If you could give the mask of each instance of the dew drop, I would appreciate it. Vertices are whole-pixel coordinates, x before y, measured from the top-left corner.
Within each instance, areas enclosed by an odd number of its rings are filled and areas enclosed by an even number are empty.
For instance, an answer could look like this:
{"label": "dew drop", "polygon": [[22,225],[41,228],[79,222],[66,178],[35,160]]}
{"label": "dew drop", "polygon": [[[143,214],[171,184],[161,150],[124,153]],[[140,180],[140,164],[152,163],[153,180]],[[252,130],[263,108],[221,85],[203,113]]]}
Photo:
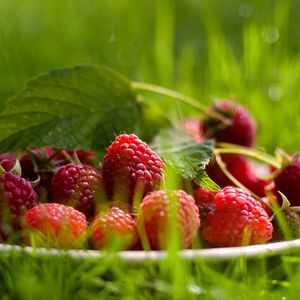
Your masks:
{"label": "dew drop", "polygon": [[270,99],[270,100],[275,101],[279,101],[281,99],[282,95],[282,91],[280,87],[275,85],[271,85],[268,90],[268,95]]}
{"label": "dew drop", "polygon": [[263,38],[267,43],[271,44],[276,43],[280,36],[278,28],[273,26],[268,26],[263,29]]}
{"label": "dew drop", "polygon": [[253,5],[249,3],[245,3],[241,5],[240,4],[238,11],[240,16],[244,18],[249,18],[253,15],[254,9]]}

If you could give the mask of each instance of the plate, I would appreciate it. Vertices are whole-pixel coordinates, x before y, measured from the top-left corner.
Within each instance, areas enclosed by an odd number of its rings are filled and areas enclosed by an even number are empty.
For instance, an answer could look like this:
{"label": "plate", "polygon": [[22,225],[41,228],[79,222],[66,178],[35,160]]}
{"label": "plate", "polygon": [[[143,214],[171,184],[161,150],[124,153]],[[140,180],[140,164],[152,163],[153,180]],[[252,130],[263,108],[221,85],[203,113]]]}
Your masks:
{"label": "plate", "polygon": [[[296,240],[272,243],[261,245],[255,245],[238,247],[216,248],[193,250],[181,250],[179,254],[183,259],[190,260],[200,259],[207,260],[228,260],[243,257],[251,258],[261,256],[270,256],[285,253],[290,253],[294,251],[300,250],[300,239],[294,239]],[[92,250],[64,250],[40,248],[25,247],[13,245],[0,244],[0,253],[7,253],[15,251],[21,253],[21,252],[34,255],[45,256],[52,256],[67,255],[75,259],[100,259],[106,256],[107,252]],[[116,253],[116,255],[119,259],[130,262],[142,262],[148,260],[156,261],[163,260],[167,255],[167,251],[121,251]]]}

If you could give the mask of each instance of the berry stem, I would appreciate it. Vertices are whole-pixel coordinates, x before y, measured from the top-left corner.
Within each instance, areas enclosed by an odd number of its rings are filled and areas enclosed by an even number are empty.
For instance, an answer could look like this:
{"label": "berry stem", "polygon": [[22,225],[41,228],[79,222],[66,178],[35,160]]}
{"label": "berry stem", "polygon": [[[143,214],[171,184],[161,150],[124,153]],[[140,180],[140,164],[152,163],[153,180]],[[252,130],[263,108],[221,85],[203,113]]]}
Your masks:
{"label": "berry stem", "polygon": [[[0,175],[1,175],[6,172],[4,168],[3,168],[1,164],[0,165]],[[2,162],[1,161],[1,163],[2,163]]]}
{"label": "berry stem", "polygon": [[20,177],[22,173],[22,171],[20,163],[18,159],[17,158],[14,165],[9,172],[16,175]]}
{"label": "berry stem", "polygon": [[33,188],[37,186],[39,184],[41,180],[41,177],[38,173],[37,177],[38,178],[32,181],[30,181],[31,185]]}
{"label": "berry stem", "polygon": [[228,178],[230,181],[238,187],[249,192],[253,198],[254,198],[264,205],[268,207],[272,212],[273,210],[273,209],[268,203],[264,202],[261,198],[246,187],[229,172],[219,153],[215,153],[215,158],[218,165],[222,171]]}
{"label": "berry stem", "polygon": [[222,114],[209,110],[207,106],[202,104],[197,100],[191,97],[170,89],[163,87],[147,83],[139,82],[132,82],[132,88],[135,90],[148,91],[167,96],[174,99],[181,101],[181,102],[189,105],[199,110],[206,115],[212,117],[212,118],[220,120],[222,123],[230,125],[231,123],[230,119],[226,118]]}
{"label": "berry stem", "polygon": [[61,152],[66,159],[71,163],[75,163],[76,165],[76,161],[72,158],[71,154],[70,156],[64,148]]}
{"label": "berry stem", "polygon": [[47,160],[49,162],[51,162],[57,155],[63,151],[63,149],[56,149],[53,154],[50,155]]}
{"label": "berry stem", "polygon": [[233,144],[225,143],[218,143],[216,146],[218,147],[214,149],[214,153],[217,154],[240,154],[259,160],[268,164],[276,168],[276,169],[280,169],[281,168],[281,164],[272,156],[262,152],[256,149],[250,148],[245,147]]}

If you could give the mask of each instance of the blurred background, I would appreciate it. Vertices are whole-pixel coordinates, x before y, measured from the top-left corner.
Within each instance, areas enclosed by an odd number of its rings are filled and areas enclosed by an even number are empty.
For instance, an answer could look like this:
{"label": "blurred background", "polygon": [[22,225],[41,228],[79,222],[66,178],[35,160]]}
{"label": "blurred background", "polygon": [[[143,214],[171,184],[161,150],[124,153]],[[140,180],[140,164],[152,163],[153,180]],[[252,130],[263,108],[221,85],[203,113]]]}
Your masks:
{"label": "blurred background", "polygon": [[101,64],[115,69],[132,79],[162,85],[190,95],[207,104],[214,98],[232,98],[246,105],[257,119],[259,135],[257,144],[272,152],[276,145],[292,152],[300,149],[300,53],[300,0],[253,0],[249,1],[229,0],[218,1],[214,0],[88,0],[25,0],[0,0],[0,109],[6,100],[22,88],[31,77],[54,68],[67,67],[79,64]]}

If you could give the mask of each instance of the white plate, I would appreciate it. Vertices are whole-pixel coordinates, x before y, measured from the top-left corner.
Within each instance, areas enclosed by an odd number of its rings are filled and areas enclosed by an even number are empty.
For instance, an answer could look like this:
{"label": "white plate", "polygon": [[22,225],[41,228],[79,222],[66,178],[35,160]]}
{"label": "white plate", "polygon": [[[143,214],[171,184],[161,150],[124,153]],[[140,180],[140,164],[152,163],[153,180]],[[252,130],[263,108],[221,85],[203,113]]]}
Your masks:
{"label": "white plate", "polygon": [[[261,245],[257,245],[238,247],[216,248],[193,250],[184,250],[180,251],[180,256],[184,259],[191,260],[195,259],[216,260],[224,260],[233,259],[241,257],[247,257],[268,256],[299,250],[300,252],[300,239],[295,240],[272,243]],[[64,250],[40,248],[24,247],[13,245],[0,244],[0,253],[8,253],[13,251],[20,252],[42,256],[47,255],[59,256],[60,255],[68,255],[76,259],[95,259],[104,257],[106,253],[101,251],[91,250]],[[132,262],[139,262],[147,260],[161,260],[165,258],[167,254],[165,251],[121,251],[115,254],[122,260]]]}

